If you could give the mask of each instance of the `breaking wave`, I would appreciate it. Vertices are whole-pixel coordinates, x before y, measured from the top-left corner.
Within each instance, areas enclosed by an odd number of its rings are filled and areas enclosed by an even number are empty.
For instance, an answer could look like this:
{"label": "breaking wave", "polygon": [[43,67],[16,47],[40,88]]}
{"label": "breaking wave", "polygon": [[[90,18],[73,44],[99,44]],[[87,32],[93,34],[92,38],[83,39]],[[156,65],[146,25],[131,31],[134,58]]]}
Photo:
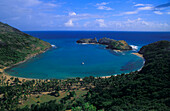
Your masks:
{"label": "breaking wave", "polygon": [[138,46],[133,45],[129,45],[131,46],[133,50],[138,50]]}
{"label": "breaking wave", "polygon": [[53,48],[57,48],[56,45],[51,44],[51,45]]}

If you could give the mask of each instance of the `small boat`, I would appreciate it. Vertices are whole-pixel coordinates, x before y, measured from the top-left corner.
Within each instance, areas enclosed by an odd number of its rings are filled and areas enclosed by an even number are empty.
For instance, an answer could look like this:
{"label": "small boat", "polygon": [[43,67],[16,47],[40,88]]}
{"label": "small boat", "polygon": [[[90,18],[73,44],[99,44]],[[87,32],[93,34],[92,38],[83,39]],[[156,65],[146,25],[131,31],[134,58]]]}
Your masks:
{"label": "small boat", "polygon": [[83,65],[84,65],[84,62],[80,63]]}

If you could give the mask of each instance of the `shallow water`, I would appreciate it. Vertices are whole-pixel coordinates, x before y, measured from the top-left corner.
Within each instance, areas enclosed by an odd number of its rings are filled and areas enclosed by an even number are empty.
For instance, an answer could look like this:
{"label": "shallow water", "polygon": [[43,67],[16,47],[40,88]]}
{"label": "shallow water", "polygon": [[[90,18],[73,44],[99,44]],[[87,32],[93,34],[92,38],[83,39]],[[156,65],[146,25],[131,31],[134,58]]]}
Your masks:
{"label": "shallow water", "polygon": [[[77,44],[76,41],[77,40],[81,38],[86,38],[95,37],[97,37],[93,35],[98,35],[97,38],[100,38],[105,35],[109,35],[107,37],[113,38],[114,37],[110,36],[113,32],[108,33],[104,32],[100,33],[96,32],[25,32],[40,38],[55,45],[58,48],[53,48],[42,54],[35,57],[24,63],[10,69],[6,72],[13,76],[28,78],[33,78],[46,79],[53,78],[62,79],[75,77],[96,76],[96,77],[101,76],[105,76],[124,73],[130,73],[128,72],[139,70],[143,65],[143,59],[130,53],[135,52],[138,50],[123,52],[117,52],[105,49],[105,46],[101,45],[96,45],[84,44],[86,45],[81,44]],[[137,39],[132,39],[135,37],[130,38],[125,39],[129,44],[134,45],[138,45],[138,48],[143,47],[141,46],[151,42],[149,38],[147,42],[140,42],[139,38],[137,43]],[[120,38],[119,36],[119,40],[120,39],[124,38],[124,32]],[[152,40],[156,42],[156,39]],[[118,40],[118,38],[115,38],[116,39]],[[84,64],[81,63],[84,62]],[[159,37],[158,40],[160,39]]]}

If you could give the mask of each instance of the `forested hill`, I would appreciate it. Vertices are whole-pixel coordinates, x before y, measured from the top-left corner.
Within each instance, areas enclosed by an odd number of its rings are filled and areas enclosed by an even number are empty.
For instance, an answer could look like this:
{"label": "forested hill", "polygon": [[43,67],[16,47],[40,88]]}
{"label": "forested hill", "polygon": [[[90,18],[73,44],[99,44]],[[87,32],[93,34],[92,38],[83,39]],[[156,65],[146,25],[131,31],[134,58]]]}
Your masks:
{"label": "forested hill", "polygon": [[[167,78],[169,73],[170,75],[170,42],[168,41],[160,41],[153,43],[142,47],[139,52],[141,55],[142,53],[146,61],[145,65],[140,73],[151,74],[155,76],[160,76],[165,78],[163,79],[167,79],[166,76]],[[169,79],[170,81],[170,78]]]}
{"label": "forested hill", "polygon": [[145,64],[143,68],[140,72],[135,72],[128,74],[124,74],[116,76],[117,77],[112,76],[111,78],[105,79],[99,79],[95,81],[95,88],[90,90],[86,98],[86,101],[90,102],[92,104],[98,108],[96,109],[103,109],[107,111],[170,111],[170,42],[168,41],[160,41],[153,43],[143,47],[140,49],[139,53],[143,54],[143,55],[145,59]]}
{"label": "forested hill", "polygon": [[37,38],[31,36],[18,30],[18,29],[12,27],[7,24],[0,22],[0,69],[13,65],[28,58],[44,51],[50,47],[52,46],[48,43]]}

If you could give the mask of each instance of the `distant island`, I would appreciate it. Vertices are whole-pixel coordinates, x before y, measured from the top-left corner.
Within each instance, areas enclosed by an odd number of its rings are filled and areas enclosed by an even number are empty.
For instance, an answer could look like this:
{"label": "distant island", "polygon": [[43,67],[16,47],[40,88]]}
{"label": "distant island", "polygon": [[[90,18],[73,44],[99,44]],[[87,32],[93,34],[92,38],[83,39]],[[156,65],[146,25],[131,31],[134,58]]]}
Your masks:
{"label": "distant island", "polygon": [[126,41],[122,40],[116,40],[105,37],[101,39],[100,38],[98,42],[97,38],[91,39],[93,38],[86,39],[82,39],[75,41],[78,43],[94,44],[100,44],[108,46],[106,47],[107,49],[118,50],[124,51],[127,50],[132,50],[132,47],[129,45],[128,45]]}
{"label": "distant island", "polygon": [[43,41],[37,38],[31,36],[23,32],[19,31],[19,30],[1,22],[0,23],[0,72],[3,72],[5,68],[6,69],[13,66],[23,62],[32,57],[38,54],[43,53],[43,52],[51,47],[50,43]]}

